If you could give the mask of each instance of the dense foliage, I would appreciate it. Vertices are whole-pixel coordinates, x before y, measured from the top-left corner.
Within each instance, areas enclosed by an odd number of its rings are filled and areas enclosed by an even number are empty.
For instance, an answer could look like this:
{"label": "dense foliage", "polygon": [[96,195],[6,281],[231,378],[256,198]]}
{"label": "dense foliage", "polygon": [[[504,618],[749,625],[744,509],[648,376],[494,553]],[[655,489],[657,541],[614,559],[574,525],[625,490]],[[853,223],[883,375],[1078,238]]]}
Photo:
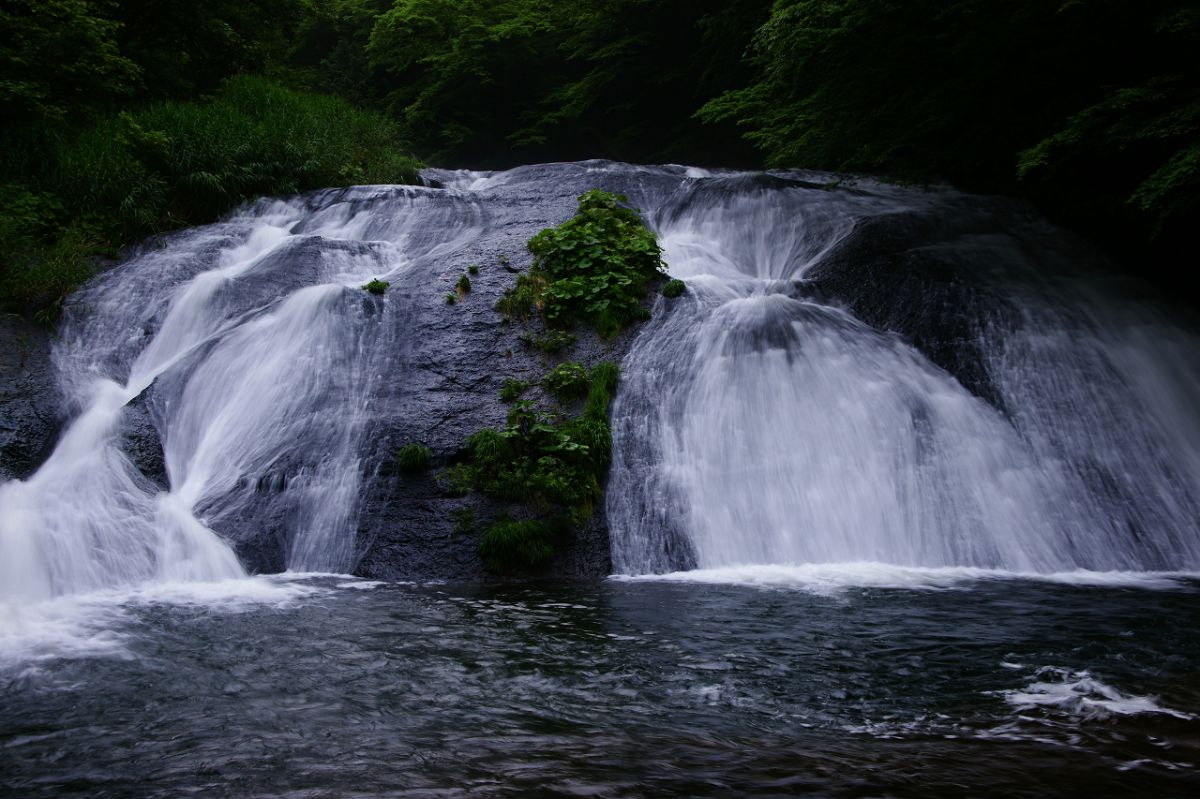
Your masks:
{"label": "dense foliage", "polygon": [[337,98],[294,92],[259,78],[243,77],[231,79],[208,101],[160,101],[132,111],[100,114],[68,135],[55,139],[39,172],[3,186],[4,209],[0,214],[0,232],[11,244],[3,254],[2,295],[11,309],[51,309],[89,273],[89,256],[159,230],[209,221],[238,203],[254,196],[289,193],[324,186],[366,182],[413,182],[417,163],[397,149],[398,133],[394,124],[375,114],[357,110]]}
{"label": "dense foliage", "polygon": [[[915,181],[948,179],[973,190],[1026,194],[1057,218],[1126,250],[1160,259],[1200,222],[1200,58],[1200,3],[1195,0],[952,0],[605,0],[83,0],[10,0],[0,6],[0,229],[69,288],[80,252],[93,252],[111,237],[63,227],[78,210],[53,188],[62,148],[77,147],[80,128],[123,136],[146,162],[157,145],[117,115],[123,109],[138,117],[150,101],[194,101],[202,109],[230,76],[258,73],[294,90],[332,94],[389,115],[397,129],[371,123],[373,141],[402,135],[429,159],[449,165],[500,166],[525,161],[598,157],[643,161],[786,166],[878,173]],[[312,185],[287,167],[246,172],[211,164],[237,148],[217,144],[192,174],[223,174],[220,185],[199,186],[193,202],[149,186],[151,227],[191,220],[248,192]],[[324,181],[347,182],[380,173],[375,166],[342,164],[317,170]],[[208,137],[236,134],[236,125],[203,122]],[[123,216],[121,242],[144,229]]]}
{"label": "dense foliage", "polygon": [[608,409],[619,378],[617,365],[605,361],[587,373],[580,364],[565,364],[546,378],[553,383],[563,376],[570,389],[559,398],[564,406],[580,395],[587,396],[581,413],[572,417],[561,409],[556,415],[539,411],[528,401],[516,400],[503,430],[485,429],[470,436],[466,442],[467,460],[451,469],[448,477],[458,491],[474,490],[511,505],[522,514],[519,520],[505,514],[486,527],[480,540],[480,552],[491,569],[501,571],[535,569],[551,559],[561,541],[590,520],[594,503],[601,497],[601,484],[611,460],[611,433],[608,423]]}
{"label": "dense foliage", "polygon": [[506,317],[525,319],[537,312],[549,327],[569,328],[581,320],[608,337],[644,314],[640,306],[649,281],[666,271],[656,237],[643,223],[636,211],[626,206],[627,197],[595,189],[580,196],[577,214],[557,227],[545,229],[529,241],[528,246],[534,257],[533,268],[518,277],[517,285],[505,293],[497,307]]}
{"label": "dense foliage", "polygon": [[7,244],[0,256],[0,309],[52,319],[57,303],[91,273],[95,258],[153,232],[212,219],[249,197],[359,182],[412,182],[415,178],[416,161],[406,154],[398,125],[379,114],[356,109],[342,99],[286,88],[271,80],[236,73],[267,70],[286,55],[290,21],[310,6],[300,0],[125,0],[118,2],[71,0],[15,0],[0,6],[0,238]]}
{"label": "dense foliage", "polygon": [[1112,242],[1141,248],[1153,236],[1167,243],[1194,227],[1200,194],[1200,5],[1194,0],[1095,0],[1064,2],[1021,0],[779,0],[753,40],[751,57],[758,72],[753,81],[708,103],[700,114],[706,120],[736,121],[764,153],[768,164],[893,174],[911,179],[948,178],[975,190],[1027,193],[1062,219]]}

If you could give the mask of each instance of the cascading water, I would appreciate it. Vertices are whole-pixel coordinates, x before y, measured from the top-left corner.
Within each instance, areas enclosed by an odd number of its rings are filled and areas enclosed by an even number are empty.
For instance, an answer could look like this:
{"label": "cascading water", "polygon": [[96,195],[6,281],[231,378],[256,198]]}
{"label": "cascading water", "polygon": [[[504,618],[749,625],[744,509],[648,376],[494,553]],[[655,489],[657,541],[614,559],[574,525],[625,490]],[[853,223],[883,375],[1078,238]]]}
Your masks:
{"label": "cascading water", "polygon": [[[478,206],[424,189],[361,189],[320,194],[302,202],[263,202],[224,223],[176,236],[165,250],[152,250],[124,265],[80,296],[83,311],[69,317],[55,356],[66,397],[77,414],[47,462],[31,479],[0,485],[0,599],[25,601],[154,581],[224,579],[245,574],[225,537],[265,506],[279,506],[287,568],[299,571],[348,571],[356,561],[355,524],[360,490],[359,441],[376,381],[395,358],[394,326],[382,320],[395,310],[387,301],[366,300],[360,285],[372,278],[395,280],[478,234],[482,218]],[[120,447],[122,421],[132,403],[146,405],[162,444],[166,486],[157,486],[137,469]]]}
{"label": "cascading water", "polygon": [[[804,278],[838,256],[839,247],[857,227],[884,214],[927,221],[971,213],[959,196],[881,188],[845,193],[738,176],[699,181],[660,205],[654,217],[672,274],[687,279],[689,291],[674,311],[651,321],[624,365],[624,382],[614,410],[615,453],[608,503],[616,571],[632,574],[764,564],[800,565],[871,561],[915,567],[975,567],[1023,572],[1195,569],[1200,566],[1200,438],[1195,411],[1200,394],[1197,337],[1148,306],[1119,300],[1068,276],[1042,276],[1024,253],[1058,246],[1037,227],[961,234],[919,243],[922,256],[953,266],[995,298],[974,322],[974,340],[958,343],[978,348],[994,398],[987,402],[894,333],[872,328]],[[936,315],[954,313],[931,288],[926,302]]]}
{"label": "cascading water", "polygon": [[[235,795],[706,795],[957,796],[965,792],[1011,796],[1196,795],[1198,575],[1168,573],[1200,568],[1200,373],[1195,325],[1073,269],[1093,251],[1002,200],[875,185],[823,186],[819,174],[754,175],[591,162],[523,167],[502,174],[428,172],[443,188],[364,187],[254,205],[218,225],[186,231],[96,279],[70,308],[54,354],[70,420],[52,455],[32,477],[0,487],[0,794],[26,797]],[[626,193],[660,233],[671,272],[688,283],[682,297],[658,300],[645,328],[610,342],[580,339],[567,357],[622,359],[606,510],[618,579],[476,584],[477,538],[454,530],[453,515],[478,499],[447,496],[435,476],[388,473],[397,447],[420,440],[445,464],[470,432],[504,421],[503,378],[537,379],[549,361],[497,318],[494,301],[528,262],[528,237],[570,216],[578,194],[595,187]],[[601,535],[589,527],[571,545],[605,569]],[[291,574],[222,579],[289,568],[362,574]],[[463,582],[413,583],[461,566]],[[374,276],[392,283],[381,298],[359,288]],[[473,264],[471,292],[445,295]],[[728,583],[746,581],[795,589],[762,591]]]}
{"label": "cascading water", "polygon": [[[462,383],[440,362],[446,351],[483,361],[514,355],[491,336],[496,320],[487,298],[428,327],[428,305],[445,306],[437,281],[454,282],[454,253],[517,253],[538,228],[565,219],[576,195],[596,186],[626,193],[659,232],[671,273],[689,283],[685,296],[660,306],[626,357],[614,412],[614,458],[606,506],[616,572],[638,574],[752,564],[800,565],[870,561],[913,567],[975,567],[1023,572],[1200,569],[1200,421],[1194,411],[1200,388],[1194,329],[1073,275],[1063,234],[1002,203],[941,190],[822,185],[823,176],[797,173],[752,174],[590,162],[519,168],[506,173],[430,172],[445,188],[359,188],[255,205],[220,224],[181,233],[104,276],[80,294],[55,351],[71,421],[54,453],[33,477],[0,486],[0,598],[22,601],[158,580],[212,580],[244,573],[230,544],[279,552],[254,559],[259,568],[346,572],[358,563],[384,500],[369,495],[390,438],[373,447],[372,418],[443,413],[418,431],[439,427],[446,448],[485,422],[478,397],[495,395],[490,367]],[[130,457],[129,428],[141,423],[162,451],[158,470]],[[377,300],[359,288],[376,276],[400,288]],[[482,292],[498,293],[511,279],[501,270]],[[424,346],[418,370],[406,361],[416,339]],[[409,391],[418,371],[431,378]],[[421,527],[420,512],[401,523]]]}

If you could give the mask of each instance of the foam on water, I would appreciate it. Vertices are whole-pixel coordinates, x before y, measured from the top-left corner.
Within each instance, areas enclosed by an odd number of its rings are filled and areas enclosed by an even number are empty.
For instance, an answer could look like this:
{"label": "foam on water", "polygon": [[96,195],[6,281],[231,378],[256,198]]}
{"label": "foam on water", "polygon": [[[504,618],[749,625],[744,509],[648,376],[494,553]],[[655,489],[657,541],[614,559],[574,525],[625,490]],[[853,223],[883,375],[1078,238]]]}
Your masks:
{"label": "foam on water", "polygon": [[1018,711],[1025,712],[1037,710],[1079,719],[1100,720],[1116,715],[1162,714],[1183,720],[1194,720],[1194,715],[1162,706],[1155,697],[1125,694],[1102,681],[1085,670],[1079,671],[1053,666],[1044,666],[1036,669],[1034,681],[1021,688],[992,693],[1002,697]]}
{"label": "foam on water", "polygon": [[38,602],[0,601],[0,669],[8,671],[8,676],[30,676],[45,662],[62,659],[105,658],[129,659],[135,656],[128,646],[138,635],[129,612],[131,608],[157,605],[198,607],[206,612],[223,614],[290,609],[329,590],[320,586],[304,584],[272,575],[209,581],[162,581],[122,590],[105,590],[65,596]]}
{"label": "foam on water", "polygon": [[992,580],[1025,580],[1065,585],[1128,588],[1171,591],[1194,590],[1200,583],[1200,572],[1103,572],[1079,570],[1054,573],[1021,572],[967,567],[920,568],[865,561],[844,563],[774,564],[745,565],[632,576],[614,574],[613,580],[693,583],[789,589],[822,595],[833,595],[850,589],[873,588],[924,590],[968,589],[976,582]]}

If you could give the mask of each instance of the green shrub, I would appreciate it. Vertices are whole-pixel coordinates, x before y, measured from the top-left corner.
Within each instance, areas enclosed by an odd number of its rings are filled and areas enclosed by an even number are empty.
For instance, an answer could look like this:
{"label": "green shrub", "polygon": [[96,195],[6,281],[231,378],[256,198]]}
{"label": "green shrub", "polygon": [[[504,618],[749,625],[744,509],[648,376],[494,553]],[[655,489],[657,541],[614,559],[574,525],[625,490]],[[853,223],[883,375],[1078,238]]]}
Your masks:
{"label": "green shrub", "polygon": [[428,470],[431,460],[431,449],[419,443],[411,443],[399,449],[395,458],[398,469],[404,474],[417,474]]}
{"label": "green shrub", "polygon": [[[533,527],[521,530],[497,527],[480,547],[491,569],[531,568],[553,554],[555,542],[587,523],[601,494],[601,483],[611,463],[612,438],[607,416],[608,406],[619,378],[616,364],[605,362],[594,367],[589,378],[579,364],[566,364],[572,385],[578,385],[581,377],[588,395],[585,412],[577,418],[564,420],[540,413],[529,400],[514,401],[504,430],[482,429],[465,441],[466,459],[446,472],[451,493],[462,494],[474,489],[496,500],[520,505],[524,515],[542,525],[536,539],[539,558],[511,554],[525,551],[522,542]],[[542,552],[542,542],[550,549]],[[503,518],[497,525],[510,523]]]}
{"label": "green shrub", "polygon": [[462,274],[457,282],[455,287],[460,297],[471,291],[472,285],[469,277],[465,274]]}
{"label": "green shrub", "polygon": [[[230,79],[209,99],[193,102],[161,101],[132,112],[111,113],[93,118],[87,125],[45,136],[44,154],[26,183],[39,187],[37,193],[26,192],[14,206],[6,201],[0,214],[0,235],[14,225],[26,229],[25,246],[0,251],[6,304],[16,311],[31,311],[57,303],[90,273],[89,257],[158,231],[211,221],[246,199],[356,183],[417,182],[417,162],[398,148],[401,137],[395,124],[378,114],[361,111],[336,98],[292,91],[261,78],[242,76]],[[30,196],[36,204],[37,224],[29,228]]]}
{"label": "green shrub", "polygon": [[378,279],[373,279],[361,287],[370,293],[377,295],[382,295],[390,285],[389,283]]}
{"label": "green shrub", "polygon": [[582,320],[606,336],[613,335],[629,323],[643,317],[639,304],[646,291],[647,282],[665,269],[655,235],[642,222],[636,211],[623,205],[628,198],[596,189],[579,196],[578,214],[557,227],[543,230],[529,241],[528,246],[534,257],[534,264],[500,300],[496,307],[508,318],[528,319],[536,310],[549,327],[567,328]]}
{"label": "green shrub", "polygon": [[486,528],[480,542],[480,552],[489,568],[499,572],[518,570],[536,569],[549,561],[555,552],[553,527],[543,520],[514,520],[508,517],[502,517]]}
{"label": "green shrub", "polygon": [[446,304],[450,305],[454,305],[458,300],[458,294],[454,292],[450,292],[445,295],[445,300]]}
{"label": "green shrub", "polygon": [[479,265],[473,263],[468,265],[467,269],[469,274],[473,276],[479,274],[480,270]]}
{"label": "green shrub", "polygon": [[586,369],[580,363],[566,362],[558,365],[542,379],[542,385],[561,403],[565,403],[583,396],[588,392],[588,378]]}
{"label": "green shrub", "polygon": [[500,399],[505,402],[512,402],[517,400],[530,385],[528,382],[506,377],[500,391]]}
{"label": "green shrub", "polygon": [[671,298],[676,298],[682,295],[686,289],[686,285],[682,280],[676,279],[671,279],[662,286],[660,292],[664,297]]}

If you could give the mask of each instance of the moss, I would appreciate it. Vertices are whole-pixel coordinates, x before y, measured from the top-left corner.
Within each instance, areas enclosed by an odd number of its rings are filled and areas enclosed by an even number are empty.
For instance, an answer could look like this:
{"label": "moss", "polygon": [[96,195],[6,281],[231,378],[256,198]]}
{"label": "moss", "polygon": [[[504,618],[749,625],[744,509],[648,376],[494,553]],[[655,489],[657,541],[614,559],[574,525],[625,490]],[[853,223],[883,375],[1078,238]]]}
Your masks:
{"label": "moss", "polygon": [[686,285],[682,280],[676,279],[671,279],[664,284],[659,292],[665,297],[670,298],[676,298],[682,295],[686,289]]}
{"label": "moss", "polygon": [[362,286],[362,288],[372,294],[378,295],[382,295],[390,285],[389,283],[378,279],[373,279]]}
{"label": "moss", "polygon": [[425,445],[418,443],[410,443],[399,449],[396,454],[395,459],[398,470],[406,474],[418,474],[428,470],[431,462],[432,451]]}

